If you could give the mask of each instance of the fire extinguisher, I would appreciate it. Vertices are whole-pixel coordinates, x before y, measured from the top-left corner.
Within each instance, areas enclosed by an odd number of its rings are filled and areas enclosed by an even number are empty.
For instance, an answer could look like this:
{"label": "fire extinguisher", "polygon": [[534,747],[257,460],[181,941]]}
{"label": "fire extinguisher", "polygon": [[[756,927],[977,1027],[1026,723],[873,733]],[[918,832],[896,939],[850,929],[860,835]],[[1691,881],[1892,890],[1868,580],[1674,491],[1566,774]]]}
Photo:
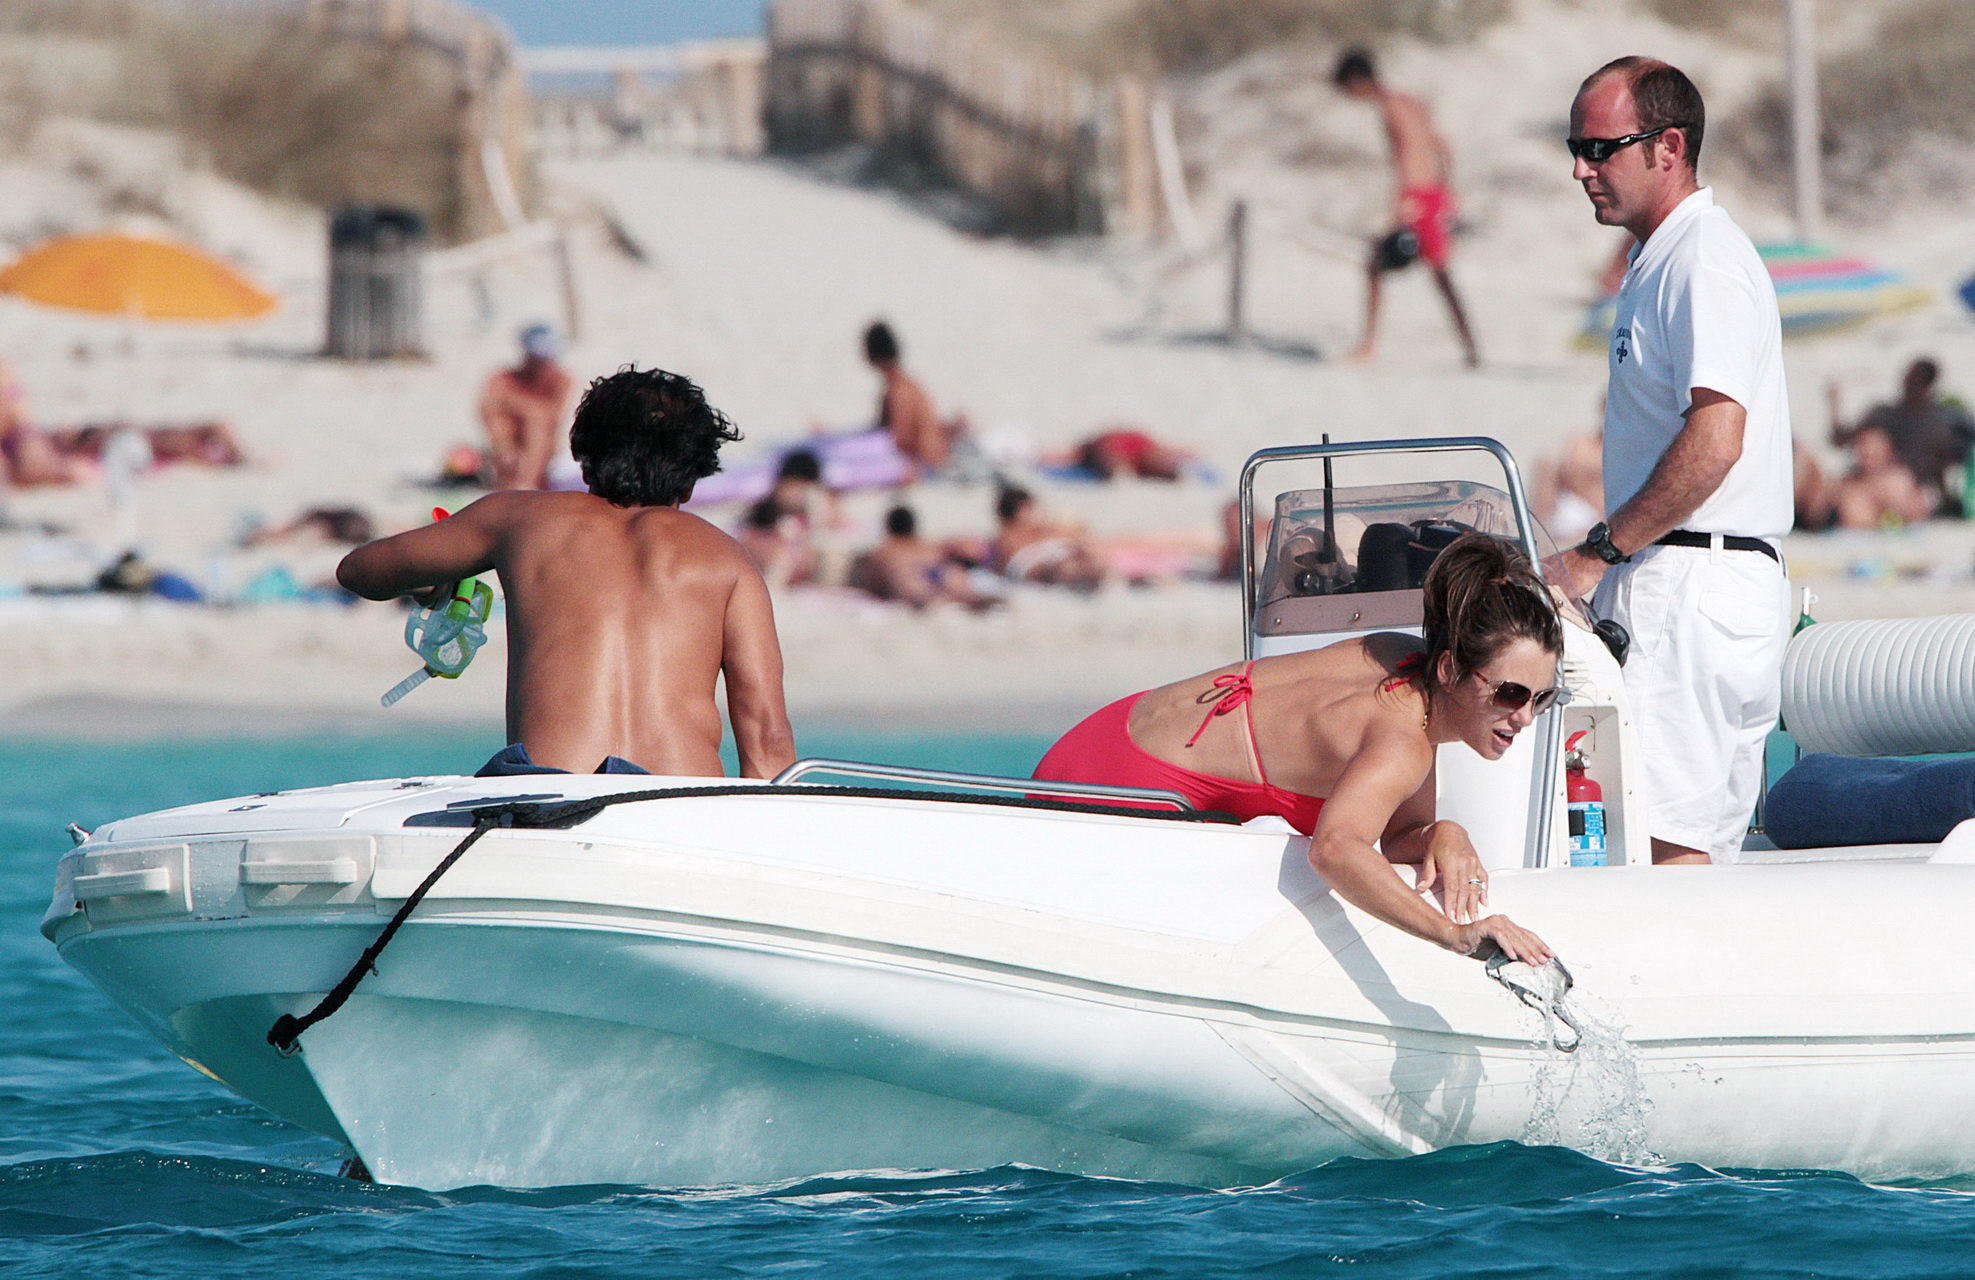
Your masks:
{"label": "fire extinguisher", "polygon": [[1588,760],[1579,745],[1589,730],[1581,730],[1567,739],[1565,760],[1570,862],[1571,866],[1606,866],[1609,861],[1606,833],[1606,814],[1600,784],[1588,776]]}

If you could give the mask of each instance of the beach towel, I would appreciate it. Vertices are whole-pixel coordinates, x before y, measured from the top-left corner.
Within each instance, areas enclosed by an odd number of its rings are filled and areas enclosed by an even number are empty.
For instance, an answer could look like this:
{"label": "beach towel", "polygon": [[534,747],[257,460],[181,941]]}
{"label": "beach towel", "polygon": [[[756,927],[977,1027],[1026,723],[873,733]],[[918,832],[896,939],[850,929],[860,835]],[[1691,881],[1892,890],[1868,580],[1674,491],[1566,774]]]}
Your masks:
{"label": "beach towel", "polygon": [[911,461],[898,451],[889,434],[879,428],[851,433],[813,437],[783,445],[761,460],[727,468],[698,482],[686,508],[691,509],[731,502],[753,502],[770,492],[785,457],[802,449],[817,455],[824,485],[837,492],[893,488],[910,482],[914,475]]}
{"label": "beach towel", "polygon": [[1780,848],[1832,847],[1870,844],[1937,843],[1961,822],[1975,817],[1975,754],[1919,759],[1850,757],[1816,752],[1806,756],[1771,787],[1764,809],[1766,835]]}

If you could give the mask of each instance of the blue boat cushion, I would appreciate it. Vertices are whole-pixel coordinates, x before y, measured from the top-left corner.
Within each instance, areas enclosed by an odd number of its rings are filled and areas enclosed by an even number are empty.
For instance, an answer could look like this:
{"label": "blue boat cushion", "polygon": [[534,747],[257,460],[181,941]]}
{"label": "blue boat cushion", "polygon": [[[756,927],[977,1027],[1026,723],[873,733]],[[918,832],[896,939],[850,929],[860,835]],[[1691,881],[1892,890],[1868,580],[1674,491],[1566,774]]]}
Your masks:
{"label": "blue boat cushion", "polygon": [[1939,843],[1958,823],[1975,817],[1975,754],[1926,759],[1860,758],[1818,753],[1807,755],[1771,787],[1765,806],[1765,832],[1779,848],[1831,847],[1886,843]]}
{"label": "blue boat cushion", "polygon": [[[475,777],[491,777],[545,774],[563,774],[569,771],[536,764],[524,744],[514,743],[505,747],[491,757],[476,773]],[[616,756],[606,756],[594,772],[600,774],[648,774],[649,770]]]}

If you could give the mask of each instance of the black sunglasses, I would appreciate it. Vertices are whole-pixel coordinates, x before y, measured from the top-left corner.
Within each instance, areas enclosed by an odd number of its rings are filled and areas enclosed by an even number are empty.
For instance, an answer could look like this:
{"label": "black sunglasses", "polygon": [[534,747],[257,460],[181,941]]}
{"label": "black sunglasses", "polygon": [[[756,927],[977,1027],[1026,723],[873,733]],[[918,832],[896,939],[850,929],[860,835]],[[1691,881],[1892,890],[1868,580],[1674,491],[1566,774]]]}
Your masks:
{"label": "black sunglasses", "polygon": [[1691,127],[1680,123],[1673,123],[1650,130],[1618,138],[1565,138],[1565,144],[1572,158],[1581,158],[1591,163],[1602,163],[1619,150],[1634,143],[1654,138],[1670,129]]}
{"label": "black sunglasses", "polygon": [[1552,707],[1568,701],[1570,696],[1569,690],[1562,686],[1554,686],[1533,692],[1521,683],[1510,681],[1493,682],[1488,694],[1496,707],[1507,712],[1515,712],[1527,705],[1532,706],[1533,714],[1540,715]]}

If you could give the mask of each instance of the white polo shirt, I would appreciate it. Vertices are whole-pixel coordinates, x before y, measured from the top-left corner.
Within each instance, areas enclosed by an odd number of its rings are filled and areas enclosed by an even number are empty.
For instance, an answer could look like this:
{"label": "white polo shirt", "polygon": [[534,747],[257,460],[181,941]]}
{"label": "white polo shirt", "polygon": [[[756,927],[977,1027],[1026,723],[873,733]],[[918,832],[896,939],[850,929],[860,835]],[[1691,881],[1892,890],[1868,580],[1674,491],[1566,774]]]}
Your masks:
{"label": "white polo shirt", "polygon": [[1772,281],[1751,241],[1704,187],[1682,201],[1635,251],[1619,292],[1609,355],[1609,388],[1605,418],[1604,483],[1607,514],[1637,494],[1683,425],[1696,388],[1707,388],[1735,400],[1748,414],[1741,455],[1719,487],[1682,526],[1692,531],[1780,539],[1793,524],[1792,445],[1781,346],[1779,313]]}

